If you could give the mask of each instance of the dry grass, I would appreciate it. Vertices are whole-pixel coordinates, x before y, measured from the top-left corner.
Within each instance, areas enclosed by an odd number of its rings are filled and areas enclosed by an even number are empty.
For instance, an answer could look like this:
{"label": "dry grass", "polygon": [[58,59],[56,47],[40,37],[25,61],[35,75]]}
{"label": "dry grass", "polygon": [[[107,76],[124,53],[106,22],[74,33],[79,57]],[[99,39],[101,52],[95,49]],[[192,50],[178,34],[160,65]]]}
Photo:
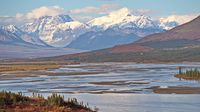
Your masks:
{"label": "dry grass", "polygon": [[49,64],[41,65],[43,64],[39,64],[37,65],[0,65],[0,72],[4,72],[19,71],[25,71],[40,70],[53,69],[58,68],[61,66],[57,64]]}

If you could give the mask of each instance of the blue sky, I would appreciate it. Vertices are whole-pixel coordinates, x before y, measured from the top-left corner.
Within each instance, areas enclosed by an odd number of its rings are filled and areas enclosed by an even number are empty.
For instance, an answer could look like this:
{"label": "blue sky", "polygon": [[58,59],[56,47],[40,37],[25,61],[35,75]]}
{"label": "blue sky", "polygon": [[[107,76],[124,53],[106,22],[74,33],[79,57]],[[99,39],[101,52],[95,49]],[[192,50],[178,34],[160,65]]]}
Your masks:
{"label": "blue sky", "polygon": [[199,13],[200,11],[200,0],[1,0],[0,7],[0,16],[15,16],[17,12],[18,13],[26,13],[32,10],[42,6],[58,6],[63,8],[66,10],[68,10],[82,8],[90,6],[99,7],[102,5],[107,4],[113,4],[118,5],[122,7],[126,7],[130,9],[146,9],[155,11],[157,15],[164,16],[164,15],[177,14],[186,14]]}
{"label": "blue sky", "polygon": [[45,16],[54,16],[60,14],[65,14],[70,15],[73,19],[84,23],[89,21],[93,19],[117,10],[124,7],[128,8],[134,15],[144,15],[149,16],[155,19],[163,17],[167,17],[172,15],[176,15],[176,17],[181,16],[181,18],[192,19],[196,17],[198,15],[200,15],[200,0],[0,0],[0,25],[11,24],[19,25],[24,23],[26,22],[30,22],[40,17]]}

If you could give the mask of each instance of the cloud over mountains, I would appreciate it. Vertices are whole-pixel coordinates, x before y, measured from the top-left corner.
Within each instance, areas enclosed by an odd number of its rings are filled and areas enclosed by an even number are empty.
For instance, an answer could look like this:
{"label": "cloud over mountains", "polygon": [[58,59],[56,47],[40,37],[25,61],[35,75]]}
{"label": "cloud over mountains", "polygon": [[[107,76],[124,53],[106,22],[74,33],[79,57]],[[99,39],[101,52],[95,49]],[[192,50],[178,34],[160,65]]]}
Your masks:
{"label": "cloud over mountains", "polygon": [[[79,8],[68,10],[65,9],[59,6],[44,6],[37,8],[34,9],[26,13],[19,13],[21,12],[16,13],[15,17],[0,17],[0,24],[2,24],[17,23],[17,24],[25,22],[35,20],[33,19],[37,19],[43,16],[54,16],[62,14],[68,15],[72,16],[75,20],[83,22],[87,22],[97,17],[108,14],[121,8],[123,7],[117,4],[104,4],[98,7],[92,6],[90,6]],[[198,15],[196,14],[190,14],[188,15],[170,15],[166,17],[160,17],[163,21],[172,19],[175,20],[172,18],[177,17],[179,22],[179,23],[183,23],[196,17]],[[159,11],[147,9],[129,9],[132,14],[135,15],[149,15],[154,14],[159,12]]]}
{"label": "cloud over mountains", "polygon": [[24,17],[28,19],[38,18],[44,16],[55,16],[65,12],[63,8],[61,8],[58,6],[44,6],[34,9],[31,11],[25,14],[19,13],[16,14],[16,18],[19,18],[17,19]]}

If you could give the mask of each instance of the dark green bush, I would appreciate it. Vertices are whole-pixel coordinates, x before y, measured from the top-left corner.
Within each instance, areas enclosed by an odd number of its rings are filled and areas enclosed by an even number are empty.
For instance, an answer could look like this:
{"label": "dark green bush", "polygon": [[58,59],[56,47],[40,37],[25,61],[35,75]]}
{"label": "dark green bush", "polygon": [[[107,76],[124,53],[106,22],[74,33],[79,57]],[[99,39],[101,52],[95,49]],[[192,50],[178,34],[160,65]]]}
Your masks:
{"label": "dark green bush", "polygon": [[[37,106],[56,106],[60,107],[61,106],[65,106],[73,108],[82,108],[86,109],[91,110],[88,105],[89,104],[85,105],[84,106],[83,102],[77,102],[79,101],[75,98],[70,98],[66,101],[64,100],[64,96],[54,93],[46,99],[40,94],[36,93],[33,93],[32,97],[28,97],[24,96],[21,92],[17,93],[13,93],[4,91],[2,92],[0,92],[0,107],[3,106],[15,105],[24,104],[29,104]],[[35,102],[36,101],[38,102]]]}
{"label": "dark green bush", "polygon": [[200,71],[196,68],[194,69],[187,70],[184,72],[182,72],[176,75],[176,77],[186,79],[196,80],[200,80]]}
{"label": "dark green bush", "polygon": [[54,105],[61,106],[65,105],[64,96],[59,95],[55,93],[54,93],[50,96],[48,96],[47,101],[48,105]]}
{"label": "dark green bush", "polygon": [[75,98],[68,98],[68,101],[67,99],[66,104],[70,106],[71,107],[81,108],[90,109],[88,104],[89,103],[85,104],[82,102],[77,102],[79,101]]}
{"label": "dark green bush", "polygon": [[17,104],[24,103],[29,101],[29,98],[23,96],[22,93],[19,92],[18,94],[4,91],[2,92],[0,92],[0,106]]}

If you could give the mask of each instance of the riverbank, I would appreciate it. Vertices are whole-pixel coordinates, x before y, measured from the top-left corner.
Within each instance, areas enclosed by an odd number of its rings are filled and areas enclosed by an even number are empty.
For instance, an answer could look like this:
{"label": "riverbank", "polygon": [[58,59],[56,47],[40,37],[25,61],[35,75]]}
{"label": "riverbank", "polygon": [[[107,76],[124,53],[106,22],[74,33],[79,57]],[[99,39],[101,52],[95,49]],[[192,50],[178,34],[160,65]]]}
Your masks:
{"label": "riverbank", "polygon": [[150,88],[153,89],[153,92],[159,94],[200,94],[200,87],[191,87],[177,86],[170,86],[168,87],[163,87],[165,88],[161,87],[154,87]]}

